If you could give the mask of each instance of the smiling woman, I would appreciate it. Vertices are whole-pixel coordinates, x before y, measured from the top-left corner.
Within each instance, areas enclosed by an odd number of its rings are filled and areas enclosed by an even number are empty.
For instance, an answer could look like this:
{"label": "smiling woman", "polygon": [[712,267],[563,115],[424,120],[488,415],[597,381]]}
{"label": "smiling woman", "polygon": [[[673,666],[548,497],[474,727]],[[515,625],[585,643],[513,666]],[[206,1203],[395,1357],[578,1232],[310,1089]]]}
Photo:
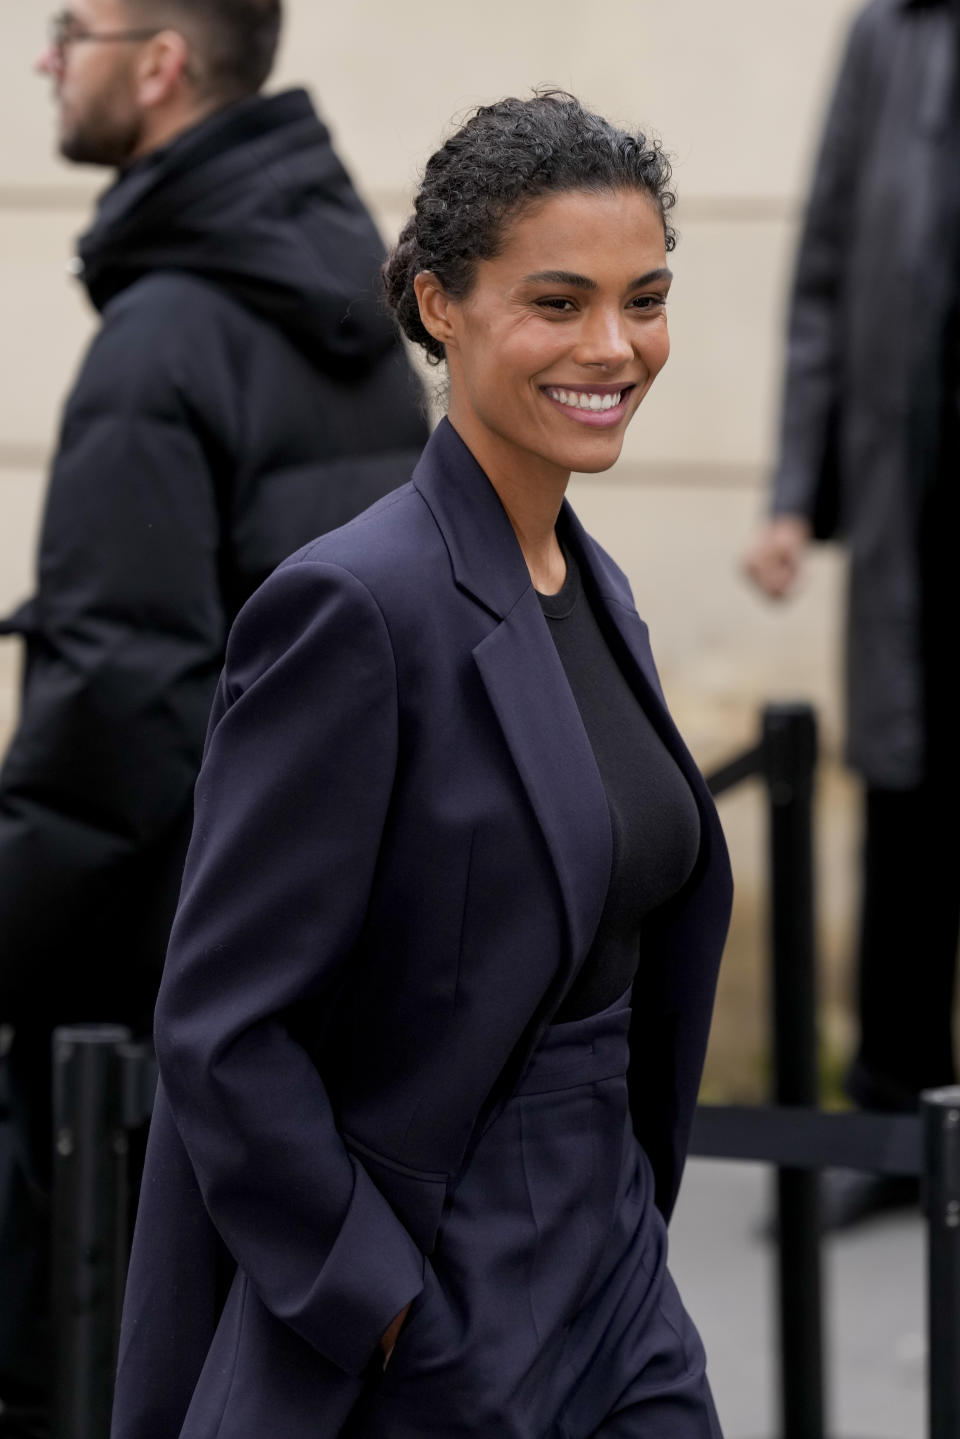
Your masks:
{"label": "smiling woman", "polygon": [[450,379],[450,422],[481,464],[513,521],[533,578],[544,588],[555,588],[564,575],[553,526],[571,471],[603,472],[619,458],[626,428],[670,353],[665,309],[671,280],[665,257],[676,241],[667,217],[674,201],[667,158],[643,137],[619,132],[566,95],[546,93],[530,101],[508,100],[480,110],[428,163],[415,211],[386,270],[387,289],[401,325],[435,362],[446,361]]}
{"label": "smiling woman", "polygon": [[669,168],[659,150],[554,93],[483,108],[428,162],[415,213],[386,269],[387,292],[407,334],[449,369],[449,408],[407,487],[287,560],[242,611],[233,630],[196,793],[197,821],[157,1010],[156,1037],[161,1076],[126,1304],[114,1439],[314,1439],[317,1434],[365,1439],[720,1439],[701,1343],[668,1273],[666,1229],[683,1166],[730,904],[730,869],[712,801],[666,710],[646,636],[624,576],[580,526],[563,497],[571,470],[602,472],[618,459],[625,430],[667,358]]}
{"label": "smiling woman", "polygon": [[443,342],[450,376],[450,421],[478,459],[511,515],[528,510],[536,495],[544,499],[543,518],[553,524],[571,471],[594,472],[609,469],[619,456],[626,428],[669,355],[665,302],[671,278],[664,262],[665,239],[661,217],[644,192],[619,189],[599,194],[576,190],[539,199],[511,223],[494,258],[478,261],[472,286],[461,300],[452,300],[435,274],[420,272],[414,283],[424,325]]}

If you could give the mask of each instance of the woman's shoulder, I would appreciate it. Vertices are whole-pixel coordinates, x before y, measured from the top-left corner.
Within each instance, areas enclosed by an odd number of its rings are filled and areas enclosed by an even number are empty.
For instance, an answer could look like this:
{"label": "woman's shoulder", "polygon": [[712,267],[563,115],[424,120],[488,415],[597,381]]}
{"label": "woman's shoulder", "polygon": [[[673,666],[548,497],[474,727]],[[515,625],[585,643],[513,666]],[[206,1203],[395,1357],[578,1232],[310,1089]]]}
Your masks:
{"label": "woman's shoulder", "polygon": [[342,527],[317,538],[284,560],[245,603],[229,631],[226,659],[227,694],[234,697],[285,656],[315,659],[322,652],[329,664],[339,654],[348,665],[356,662],[359,655],[376,655],[388,666],[396,657],[398,640],[404,652],[409,646],[409,636],[419,630],[424,607],[434,605],[451,571],[428,510],[412,485],[404,485]]}
{"label": "woman's shoulder", "polygon": [[330,567],[345,571],[378,597],[403,596],[413,586],[420,589],[424,580],[431,578],[441,584],[450,567],[437,563],[445,553],[445,546],[430,512],[414,485],[409,482],[381,499],[343,526],[317,537],[285,560],[279,569],[286,570],[292,567]]}

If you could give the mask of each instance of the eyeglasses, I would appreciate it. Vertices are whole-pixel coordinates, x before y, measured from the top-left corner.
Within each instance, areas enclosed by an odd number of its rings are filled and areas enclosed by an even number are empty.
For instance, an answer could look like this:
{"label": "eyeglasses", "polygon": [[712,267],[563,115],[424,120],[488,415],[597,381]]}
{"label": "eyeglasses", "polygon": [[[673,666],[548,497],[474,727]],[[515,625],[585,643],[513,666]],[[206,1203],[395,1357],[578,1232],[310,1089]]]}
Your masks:
{"label": "eyeglasses", "polygon": [[53,16],[49,23],[49,43],[54,52],[62,59],[71,45],[83,42],[102,42],[119,41],[136,42],[151,39],[161,32],[160,28],[140,29],[130,29],[118,31],[93,31],[86,29],[76,16],[66,10]]}

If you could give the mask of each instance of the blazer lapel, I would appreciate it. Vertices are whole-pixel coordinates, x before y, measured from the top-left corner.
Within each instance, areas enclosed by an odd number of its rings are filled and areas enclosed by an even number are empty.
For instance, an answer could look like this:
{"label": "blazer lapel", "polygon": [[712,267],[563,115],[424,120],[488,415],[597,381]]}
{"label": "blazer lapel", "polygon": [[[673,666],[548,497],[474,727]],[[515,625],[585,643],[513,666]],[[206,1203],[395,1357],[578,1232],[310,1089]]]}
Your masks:
{"label": "blazer lapel", "polygon": [[455,581],[500,621],[472,651],[495,714],[539,824],[558,877],[570,940],[557,984],[560,992],[589,950],[608,890],[612,864],[612,833],[606,797],[591,748],[510,522],[492,485],[447,420],[443,421],[430,439],[413,479],[431,510],[447,545]]}
{"label": "blazer lapel", "polygon": [[612,830],[606,796],[592,750],[534,590],[530,587],[508,616],[473,651],[489,697],[546,840],[560,882],[571,941],[560,981],[562,985],[585,958],[596,930],[609,886],[612,864]]}

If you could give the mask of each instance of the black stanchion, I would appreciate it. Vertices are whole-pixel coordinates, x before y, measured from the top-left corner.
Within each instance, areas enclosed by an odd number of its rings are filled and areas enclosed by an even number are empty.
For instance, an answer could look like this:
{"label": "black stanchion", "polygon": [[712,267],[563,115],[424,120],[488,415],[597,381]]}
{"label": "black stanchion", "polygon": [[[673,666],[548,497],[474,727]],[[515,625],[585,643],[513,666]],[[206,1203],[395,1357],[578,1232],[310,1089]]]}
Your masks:
{"label": "black stanchion", "polygon": [[928,1236],[929,1432],[929,1439],[956,1439],[960,1434],[960,1086],[925,1092],[922,1097],[925,1160],[924,1195]]}
{"label": "black stanchion", "polygon": [[54,1439],[108,1439],[120,1312],[129,1245],[128,1220],[128,1138],[125,1124],[122,1046],[131,1036],[120,1026],[84,1026],[56,1029],[53,1042],[54,1128],[53,1274],[56,1357]]}
{"label": "black stanchion", "polygon": [[[816,717],[809,704],[768,705],[763,718],[764,767],[769,795],[774,1102],[782,1106],[816,1106],[818,1099],[815,960],[814,956],[813,787],[817,753]],[[777,1253],[780,1349],[781,1431],[784,1439],[824,1439],[824,1384],[822,1274],[818,1174],[802,1168],[780,1167],[776,1177],[779,1241]]]}
{"label": "black stanchion", "polygon": [[922,1115],[828,1114],[818,1111],[812,819],[813,781],[817,747],[815,715],[807,705],[769,706],[764,713],[762,743],[720,768],[708,780],[715,796],[747,777],[763,773],[768,784],[770,812],[775,1096],[779,1108],[700,1107],[693,1127],[692,1154],[777,1163],[779,1211],[778,1258],[782,1426],[783,1439],[822,1439],[824,1428],[822,1292],[818,1173],[823,1166],[840,1164],[884,1174],[922,1174],[928,1235],[928,1439],[960,1439],[960,1086],[923,1094]]}
{"label": "black stanchion", "polygon": [[696,1157],[732,1159],[816,1170],[826,1166],[847,1167],[880,1174],[920,1176],[924,1170],[919,1114],[892,1114],[851,1111],[838,1112],[794,1107],[699,1105],[696,1111],[689,1152]]}
{"label": "black stanchion", "polygon": [[[776,1105],[815,1107],[818,1100],[815,961],[814,954],[813,790],[817,753],[816,716],[810,704],[771,704],[764,709],[760,743],[713,773],[707,781],[715,797],[748,777],[761,776],[766,782],[769,809],[771,970],[774,1085],[772,1098]],[[781,1166],[777,1173],[779,1359],[782,1439],[824,1439],[824,1390],[822,1272],[817,1174],[801,1167]]]}

